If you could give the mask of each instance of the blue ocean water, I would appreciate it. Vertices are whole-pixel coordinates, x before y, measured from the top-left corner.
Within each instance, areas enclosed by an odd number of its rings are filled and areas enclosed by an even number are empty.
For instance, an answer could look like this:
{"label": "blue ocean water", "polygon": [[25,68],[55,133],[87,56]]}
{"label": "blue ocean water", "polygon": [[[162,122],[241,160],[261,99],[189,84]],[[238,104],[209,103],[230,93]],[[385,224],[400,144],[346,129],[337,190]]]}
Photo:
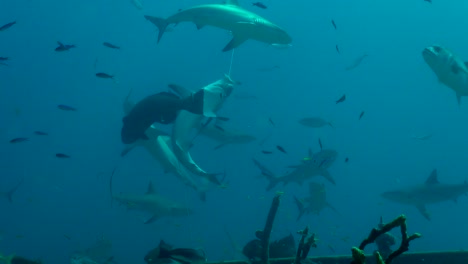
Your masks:
{"label": "blue ocean water", "polygon": [[[403,213],[408,216],[409,232],[421,232],[424,237],[411,243],[411,251],[466,249],[467,197],[461,197],[458,204],[451,202],[428,206],[433,220],[425,220],[414,207],[395,204],[381,199],[380,192],[424,182],[433,169],[438,169],[440,182],[460,183],[467,179],[467,101],[458,105],[453,91],[439,83],[422,58],[422,50],[429,45],[440,44],[450,48],[463,58],[468,58],[465,41],[467,2],[459,0],[426,2],[421,0],[403,1],[288,1],[266,0],[267,10],[252,6],[250,1],[240,1],[241,5],[281,26],[293,37],[292,47],[279,49],[260,42],[248,41],[231,53],[221,51],[231,38],[230,33],[209,26],[198,31],[191,23],[181,23],[157,44],[157,30],[143,15],[165,16],[206,1],[160,1],[142,0],[143,9],[139,10],[127,0],[66,1],[6,0],[0,2],[0,25],[16,20],[16,25],[0,33],[0,56],[9,57],[8,66],[0,65],[0,171],[0,192],[5,192],[24,179],[10,204],[7,199],[0,200],[0,252],[41,259],[46,263],[68,263],[71,253],[91,245],[102,236],[113,242],[112,256],[120,263],[143,263],[143,256],[162,239],[179,247],[204,248],[210,261],[242,258],[233,250],[225,229],[240,247],[253,238],[255,230],[262,228],[275,190],[285,191],[272,234],[274,240],[309,226],[320,238],[318,248],[311,251],[311,255],[349,254],[351,246],[357,246],[382,216],[386,222]],[[211,172],[226,172],[227,188],[211,190],[205,203],[199,201],[197,195],[172,175],[167,173],[141,148],[133,150],[127,157],[121,159],[122,102],[132,88],[134,101],[167,89],[167,84],[175,83],[195,90],[217,80],[229,71],[232,57],[231,77],[241,82],[219,113],[230,118],[231,124],[256,136],[258,141],[243,145],[229,145],[214,152],[215,143],[201,137],[196,139],[191,154],[202,167]],[[287,166],[296,164],[306,156],[309,146],[315,152],[319,150],[318,139],[328,148],[337,150],[340,156],[330,170],[337,183],[335,187],[320,177],[311,180],[325,183],[329,201],[340,213],[325,209],[319,216],[307,215],[296,221],[297,210],[292,198],[307,196],[307,184],[280,186],[269,192],[264,190],[268,183],[251,161],[256,158],[279,174],[287,172]],[[114,177],[114,192],[144,193],[150,179],[158,192],[190,206],[196,213],[183,218],[163,218],[150,225],[142,224],[146,215],[126,210],[111,201],[109,190],[109,176],[118,164],[118,170]],[[333,123],[334,128],[309,129],[300,125],[297,120],[310,116],[319,116]],[[77,45],[75,49],[60,53],[54,51],[57,41]],[[261,149],[275,150],[276,144],[284,147],[288,154],[261,155]],[[359,67],[347,72],[346,67],[363,54],[369,54]],[[96,78],[96,71],[113,74],[118,81]],[[59,103],[76,107],[76,112],[59,111]],[[434,135],[428,141],[413,140],[412,135]],[[106,41],[120,46],[122,50],[113,50],[101,45]],[[27,136],[28,142],[10,144],[10,139]],[[235,94],[254,96],[259,99],[236,99]],[[67,153],[70,159],[57,159],[55,153]],[[48,132],[49,136],[37,136],[32,133],[37,130]],[[272,134],[264,146],[259,146],[259,141]],[[347,99],[342,104],[335,103],[344,93]],[[332,28],[331,20],[336,21],[337,29]],[[357,120],[363,110],[366,115]],[[160,126],[169,131],[171,126]]]}

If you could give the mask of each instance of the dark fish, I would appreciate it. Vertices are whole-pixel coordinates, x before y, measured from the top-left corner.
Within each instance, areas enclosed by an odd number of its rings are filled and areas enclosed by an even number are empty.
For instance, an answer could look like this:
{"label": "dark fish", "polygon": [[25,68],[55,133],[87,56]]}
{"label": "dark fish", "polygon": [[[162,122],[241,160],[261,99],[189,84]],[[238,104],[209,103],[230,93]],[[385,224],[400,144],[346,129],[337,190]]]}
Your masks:
{"label": "dark fish", "polygon": [[251,4],[254,6],[256,6],[262,9],[267,9],[267,6],[261,2],[256,2]]}
{"label": "dark fish", "polygon": [[197,250],[188,248],[174,248],[170,245],[161,240],[160,245],[147,253],[144,259],[147,264],[166,263],[178,263],[182,264],[199,263],[206,263],[206,257],[205,253],[201,250]]}
{"label": "dark fish", "polygon": [[29,141],[29,138],[21,137],[17,138],[15,138],[10,140],[10,143],[19,143]]}
{"label": "dark fish", "polygon": [[295,256],[297,251],[295,245],[295,240],[291,233],[290,235],[284,237],[279,240],[274,241],[270,243],[270,253],[269,257],[274,258],[289,258]]}
{"label": "dark fish", "polygon": [[67,51],[71,49],[72,48],[77,48],[75,47],[77,46],[73,45],[64,44],[59,41],[57,41],[58,47],[55,48],[55,51],[60,52]]}
{"label": "dark fish", "polygon": [[275,147],[280,151],[286,154],[287,154],[287,153],[284,148],[278,145]]}
{"label": "dark fish", "polygon": [[345,159],[345,163],[346,163],[350,160],[349,159],[347,156]]}
{"label": "dark fish", "polygon": [[99,72],[101,73],[96,73],[95,75],[100,78],[109,79],[114,79],[114,76],[112,75],[108,75],[110,74]]}
{"label": "dark fish", "polygon": [[337,27],[335,22],[332,18],[331,22],[333,26],[335,29],[336,31]]}
{"label": "dark fish", "polygon": [[272,154],[273,152],[272,151],[268,151],[262,150],[262,153],[265,154]]}
{"label": "dark fish", "polygon": [[37,260],[33,261],[19,256],[13,256],[12,259],[9,259],[8,263],[15,264],[41,264],[42,262]]}
{"label": "dark fish", "polygon": [[424,0],[425,2],[432,3],[432,0]]}
{"label": "dark fish", "polygon": [[140,139],[148,139],[144,132],[154,123],[169,124],[174,122],[180,110],[184,109],[195,114],[203,114],[203,108],[205,98],[203,88],[196,93],[186,98],[182,99],[171,93],[163,92],[146,97],[135,105],[127,116],[123,117],[123,126],[121,132],[121,139],[124,144],[131,144]]}
{"label": "dark fish", "polygon": [[70,158],[70,156],[66,154],[61,153],[57,153],[55,156],[58,158]]}
{"label": "dark fish", "polygon": [[365,112],[363,111],[362,111],[359,117],[359,119],[360,121],[363,116]]}
{"label": "dark fish", "polygon": [[341,98],[337,100],[336,103],[336,104],[344,102],[346,99],[346,95],[345,94],[341,97],[339,97]]}
{"label": "dark fish", "polygon": [[106,47],[113,49],[120,49],[120,47],[112,44],[108,42],[103,42],[103,45]]}
{"label": "dark fish", "polygon": [[63,104],[57,106],[60,110],[69,111],[77,111],[77,109],[73,107],[65,105],[61,105]]}
{"label": "dark fish", "polygon": [[269,121],[272,126],[276,126],[272,119],[270,118],[269,117]]}
{"label": "dark fish", "polygon": [[318,140],[320,148],[320,150],[323,150],[321,139],[319,138]]}
{"label": "dark fish", "polygon": [[[294,237],[290,233],[290,235],[278,240],[271,242],[269,246],[269,257],[274,258],[288,258],[292,257],[296,255],[296,250]],[[244,246],[242,251],[243,255],[247,257],[250,261],[255,262],[261,258],[262,250],[262,241],[258,238],[262,235],[256,234],[258,239],[254,239],[249,242]]]}
{"label": "dark fish", "polygon": [[11,27],[15,24],[16,24],[16,21],[15,21],[5,24],[4,25],[0,27],[0,31],[3,31],[10,28]]}
{"label": "dark fish", "polygon": [[0,57],[0,61],[5,61],[9,60],[9,57]]}
{"label": "dark fish", "polygon": [[36,135],[43,136],[47,136],[48,134],[48,133],[41,131],[34,131],[35,136]]}
{"label": "dark fish", "polygon": [[214,125],[215,128],[219,130],[224,132],[225,131],[223,127],[222,129],[222,127],[218,125]]}
{"label": "dark fish", "polygon": [[340,50],[337,44],[336,46],[336,50],[338,54],[340,54]]}

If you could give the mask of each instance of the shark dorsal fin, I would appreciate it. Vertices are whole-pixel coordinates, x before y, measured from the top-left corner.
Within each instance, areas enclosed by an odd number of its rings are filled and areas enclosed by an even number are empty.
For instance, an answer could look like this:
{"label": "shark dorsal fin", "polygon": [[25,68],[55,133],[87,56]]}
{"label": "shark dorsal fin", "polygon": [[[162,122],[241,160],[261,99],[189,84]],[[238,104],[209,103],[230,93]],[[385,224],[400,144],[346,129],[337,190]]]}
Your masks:
{"label": "shark dorsal fin", "polygon": [[240,6],[238,2],[238,0],[226,0],[225,3],[227,5],[229,5]]}
{"label": "shark dorsal fin", "polygon": [[435,168],[431,173],[429,177],[428,177],[426,181],[426,185],[430,185],[437,184],[439,183],[437,175],[437,171]]}
{"label": "shark dorsal fin", "polygon": [[148,185],[148,188],[146,194],[147,195],[155,194],[156,193],[152,182],[150,181]]}

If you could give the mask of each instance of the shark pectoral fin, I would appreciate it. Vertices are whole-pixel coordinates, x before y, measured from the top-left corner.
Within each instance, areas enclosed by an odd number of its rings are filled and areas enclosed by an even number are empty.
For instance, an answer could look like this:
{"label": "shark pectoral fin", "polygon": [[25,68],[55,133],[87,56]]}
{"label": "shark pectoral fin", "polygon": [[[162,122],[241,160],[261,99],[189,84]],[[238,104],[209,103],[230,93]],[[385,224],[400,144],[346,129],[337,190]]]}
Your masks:
{"label": "shark pectoral fin", "polygon": [[135,148],[136,145],[129,145],[131,146],[127,146],[122,150],[121,154],[121,157],[124,157]]}
{"label": "shark pectoral fin", "polygon": [[418,210],[426,219],[430,221],[431,219],[430,220],[430,215],[426,208],[424,204],[420,205],[418,205],[416,206]]}
{"label": "shark pectoral fin", "polygon": [[197,30],[198,30],[202,29],[205,25],[206,24],[196,23],[195,24],[197,28]]}
{"label": "shark pectoral fin", "polygon": [[156,215],[154,215],[145,221],[144,220],[144,224],[150,224],[154,222],[159,219],[158,215],[154,214]]}
{"label": "shark pectoral fin", "polygon": [[248,38],[241,36],[235,35],[235,33],[231,41],[226,45],[222,51],[225,52],[233,49],[236,48],[246,41]]}
{"label": "shark pectoral fin", "polygon": [[296,220],[297,221],[302,217],[305,212],[304,205],[303,201],[302,201],[295,196],[294,195],[294,200],[299,212],[298,216]]}
{"label": "shark pectoral fin", "polygon": [[323,178],[324,177],[330,182],[335,185],[336,185],[336,183],[330,173],[326,170],[325,169],[322,173]]}

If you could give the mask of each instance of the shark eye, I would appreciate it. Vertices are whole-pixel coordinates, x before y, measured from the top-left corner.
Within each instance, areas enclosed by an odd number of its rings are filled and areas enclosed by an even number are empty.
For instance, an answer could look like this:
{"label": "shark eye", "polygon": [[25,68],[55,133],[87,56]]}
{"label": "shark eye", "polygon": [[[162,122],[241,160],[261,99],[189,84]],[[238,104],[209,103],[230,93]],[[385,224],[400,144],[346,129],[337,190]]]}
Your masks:
{"label": "shark eye", "polygon": [[437,46],[434,46],[434,50],[439,53],[440,51],[441,53],[441,47]]}

